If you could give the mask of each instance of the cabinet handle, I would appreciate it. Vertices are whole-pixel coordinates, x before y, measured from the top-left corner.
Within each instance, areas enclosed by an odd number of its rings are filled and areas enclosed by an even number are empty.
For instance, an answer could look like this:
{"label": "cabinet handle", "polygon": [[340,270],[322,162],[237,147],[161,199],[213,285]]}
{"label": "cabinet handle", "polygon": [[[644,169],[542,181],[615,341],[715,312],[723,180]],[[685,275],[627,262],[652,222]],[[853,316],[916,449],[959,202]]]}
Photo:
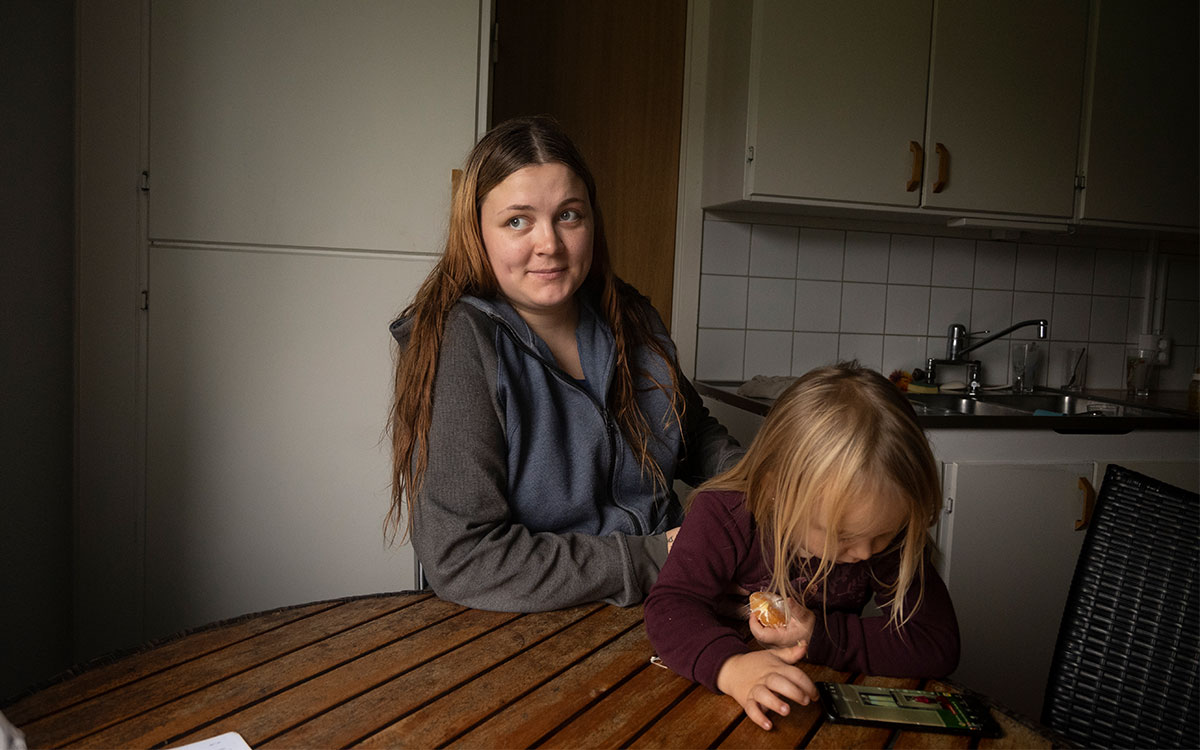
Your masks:
{"label": "cabinet handle", "polygon": [[1093,514],[1096,498],[1096,492],[1089,480],[1085,477],[1078,477],[1078,488],[1083,491],[1084,495],[1082,514],[1082,518],[1076,521],[1074,527],[1076,531],[1086,529],[1090,522]]}
{"label": "cabinet handle", "polygon": [[940,193],[945,187],[948,181],[949,161],[949,154],[947,148],[941,143],[936,143],[935,148],[935,152],[938,157],[938,167],[937,178],[932,189],[932,193]]}
{"label": "cabinet handle", "polygon": [[923,147],[916,141],[910,141],[909,147],[912,154],[911,174],[906,186],[906,192],[914,192],[920,184],[922,178],[923,164]]}

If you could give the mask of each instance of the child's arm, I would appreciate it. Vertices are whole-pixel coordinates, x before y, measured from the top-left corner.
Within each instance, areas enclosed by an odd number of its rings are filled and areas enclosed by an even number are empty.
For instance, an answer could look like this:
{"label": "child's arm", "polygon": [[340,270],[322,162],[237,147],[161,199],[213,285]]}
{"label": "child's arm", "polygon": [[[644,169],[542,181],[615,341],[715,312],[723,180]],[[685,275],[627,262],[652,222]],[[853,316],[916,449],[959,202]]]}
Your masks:
{"label": "child's arm", "polygon": [[804,656],[807,645],[802,643],[786,648],[749,652],[728,657],[721,667],[717,679],[717,685],[720,691],[734,698],[742,707],[747,716],[766,731],[773,728],[764,711],[773,711],[781,716],[789,714],[790,706],[785,698],[806,706],[816,698],[817,691],[810,677],[801,669],[793,665]]}
{"label": "child's arm", "polygon": [[697,681],[717,693],[717,673],[727,658],[750,650],[730,622],[720,618],[719,604],[735,582],[739,561],[745,560],[750,544],[750,522],[740,501],[740,494],[708,492],[696,496],[645,604],[644,613],[647,634],[663,663],[682,676]]}
{"label": "child's arm", "polygon": [[[865,617],[831,608],[826,614],[816,610],[814,632],[809,649],[809,660],[844,671],[857,671],[879,676],[908,677],[943,677],[954,671],[958,663],[960,643],[957,621],[947,589],[931,562],[927,558],[924,567],[924,594],[919,607],[914,610],[918,595],[919,580],[914,581],[905,599],[906,612],[913,614],[899,632],[888,623],[890,609],[884,600],[889,596],[882,584],[875,587],[881,604],[882,616]],[[899,556],[893,553],[872,560],[873,575],[883,584],[895,581]]]}

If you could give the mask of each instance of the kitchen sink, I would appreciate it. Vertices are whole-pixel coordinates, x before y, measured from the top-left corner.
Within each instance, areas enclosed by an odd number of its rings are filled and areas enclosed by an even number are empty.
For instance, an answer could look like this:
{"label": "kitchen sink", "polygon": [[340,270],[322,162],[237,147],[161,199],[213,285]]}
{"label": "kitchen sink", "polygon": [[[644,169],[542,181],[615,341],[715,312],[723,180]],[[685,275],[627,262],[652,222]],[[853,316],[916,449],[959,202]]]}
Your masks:
{"label": "kitchen sink", "polygon": [[1170,411],[1150,408],[1093,397],[1086,394],[1071,394],[1047,392],[1020,394],[1001,392],[986,392],[974,397],[950,393],[928,394],[907,393],[909,400],[918,414],[935,415],[955,414],[985,416],[1026,416],[1043,414],[1048,415],[1148,417],[1172,415]]}
{"label": "kitchen sink", "polygon": [[992,401],[953,394],[915,394],[911,393],[907,396],[918,414],[936,415],[953,414],[984,416],[1028,416],[1031,412],[1023,409]]}

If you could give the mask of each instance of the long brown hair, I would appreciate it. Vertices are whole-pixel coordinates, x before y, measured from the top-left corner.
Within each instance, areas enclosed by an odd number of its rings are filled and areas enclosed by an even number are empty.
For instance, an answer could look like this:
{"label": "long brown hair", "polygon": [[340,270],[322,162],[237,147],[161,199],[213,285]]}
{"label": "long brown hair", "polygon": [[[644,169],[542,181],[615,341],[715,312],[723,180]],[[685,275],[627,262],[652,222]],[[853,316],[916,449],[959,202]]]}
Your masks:
{"label": "long brown hair", "polygon": [[451,201],[449,228],[444,253],[400,317],[411,319],[408,345],[397,354],[392,408],[389,423],[393,455],[391,503],[385,522],[385,532],[392,541],[403,524],[406,536],[412,529],[412,506],[420,492],[428,462],[428,433],[431,423],[433,391],[444,327],[450,310],[463,294],[493,299],[502,296],[482,239],[479,209],[487,194],[514,172],[531,165],[562,163],[585,184],[593,218],[593,250],[591,266],[583,286],[596,300],[615,341],[616,365],[609,396],[614,419],[653,482],[665,485],[664,474],[649,454],[649,442],[655,434],[636,401],[636,378],[649,374],[634,368],[634,354],[643,347],[666,361],[671,383],[652,382],[671,397],[674,421],[682,425],[682,401],[677,397],[679,381],[676,366],[667,346],[654,334],[655,315],[646,298],[613,274],[593,177],[576,146],[551,117],[537,116],[512,119],[494,127],[478,142],[469,155]]}
{"label": "long brown hair", "polygon": [[[765,555],[774,562],[770,587],[774,593],[803,601],[791,582],[792,570],[810,576],[802,595],[821,592],[836,557],[839,524],[849,505],[882,495],[896,498],[907,506],[898,578],[890,593],[890,624],[899,628],[911,615],[903,601],[911,585],[918,585],[918,607],[924,578],[924,560],[929,528],[941,510],[940,482],[932,452],[908,402],[895,385],[876,372],[849,362],[808,372],[779,396],[740,463],[697,488],[694,494],[711,488],[743,491],[746,505],[759,529]],[[815,569],[803,552],[803,535],[819,518],[825,525],[824,549],[809,551],[820,556]]]}

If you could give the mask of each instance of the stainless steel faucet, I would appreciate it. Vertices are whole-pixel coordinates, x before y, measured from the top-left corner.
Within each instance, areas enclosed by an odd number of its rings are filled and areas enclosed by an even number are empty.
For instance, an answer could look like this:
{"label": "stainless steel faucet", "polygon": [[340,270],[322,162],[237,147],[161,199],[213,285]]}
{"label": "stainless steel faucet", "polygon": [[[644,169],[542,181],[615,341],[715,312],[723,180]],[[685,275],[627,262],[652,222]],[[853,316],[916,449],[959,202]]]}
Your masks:
{"label": "stainless steel faucet", "polygon": [[[936,384],[936,370],[938,366],[965,366],[967,373],[968,395],[975,396],[979,391],[981,375],[981,364],[979,360],[963,358],[965,354],[1023,327],[1038,326],[1038,339],[1045,339],[1048,331],[1048,321],[1044,319],[1033,319],[1017,323],[966,347],[968,334],[964,325],[956,323],[948,327],[946,354],[945,358],[931,358],[927,359],[926,382],[930,384]],[[987,334],[991,331],[982,331],[981,334]]]}

